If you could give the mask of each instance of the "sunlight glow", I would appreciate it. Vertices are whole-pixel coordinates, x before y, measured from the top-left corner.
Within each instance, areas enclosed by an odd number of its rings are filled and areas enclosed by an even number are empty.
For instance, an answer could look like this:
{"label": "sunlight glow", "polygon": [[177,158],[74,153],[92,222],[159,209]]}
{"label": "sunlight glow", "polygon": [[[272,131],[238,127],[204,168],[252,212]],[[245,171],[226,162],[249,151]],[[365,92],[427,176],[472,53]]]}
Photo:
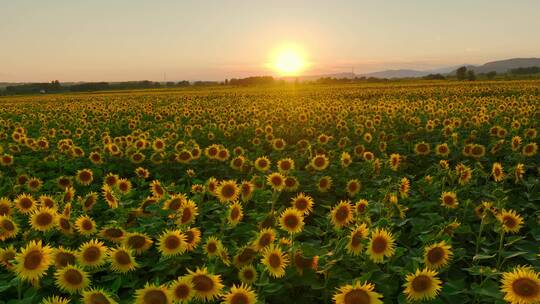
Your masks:
{"label": "sunlight glow", "polygon": [[300,48],[296,47],[288,46],[278,48],[275,53],[272,63],[273,69],[277,72],[282,76],[295,76],[302,72],[306,67],[306,60],[305,56],[303,52]]}

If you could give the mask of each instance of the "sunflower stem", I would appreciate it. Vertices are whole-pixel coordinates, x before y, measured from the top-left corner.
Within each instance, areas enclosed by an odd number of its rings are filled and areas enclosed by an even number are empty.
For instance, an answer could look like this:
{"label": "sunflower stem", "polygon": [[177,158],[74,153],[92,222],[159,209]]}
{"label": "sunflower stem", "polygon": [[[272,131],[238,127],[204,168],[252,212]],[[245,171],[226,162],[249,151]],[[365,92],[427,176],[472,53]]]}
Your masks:
{"label": "sunflower stem", "polygon": [[501,229],[499,242],[498,255],[496,267],[498,271],[501,265],[501,260],[503,248],[504,240],[505,231]]}
{"label": "sunflower stem", "polygon": [[480,225],[479,232],[477,237],[476,244],[475,255],[477,255],[479,250],[480,242],[480,240],[482,233],[484,225],[484,220],[485,216],[482,216],[481,222]]}

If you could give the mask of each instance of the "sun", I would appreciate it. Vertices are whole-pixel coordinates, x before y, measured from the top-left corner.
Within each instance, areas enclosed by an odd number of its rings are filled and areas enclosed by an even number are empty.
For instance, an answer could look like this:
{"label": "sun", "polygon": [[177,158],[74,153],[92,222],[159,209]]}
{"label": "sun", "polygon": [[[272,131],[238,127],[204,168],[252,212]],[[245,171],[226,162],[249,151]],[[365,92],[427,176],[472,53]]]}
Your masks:
{"label": "sun", "polygon": [[275,53],[272,63],[272,68],[278,73],[283,76],[293,76],[297,75],[303,71],[306,67],[306,62],[305,55],[301,49],[297,47],[287,46],[278,49]]}

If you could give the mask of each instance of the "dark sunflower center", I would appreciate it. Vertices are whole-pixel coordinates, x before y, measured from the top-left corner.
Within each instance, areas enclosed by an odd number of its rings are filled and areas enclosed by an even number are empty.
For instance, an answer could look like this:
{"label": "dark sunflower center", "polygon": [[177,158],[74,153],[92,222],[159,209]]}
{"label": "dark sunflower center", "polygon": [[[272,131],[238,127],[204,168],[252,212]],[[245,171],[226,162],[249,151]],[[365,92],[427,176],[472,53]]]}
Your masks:
{"label": "dark sunflower center", "polygon": [[92,222],[88,220],[84,220],[82,224],[82,227],[83,229],[88,231],[93,229],[93,227],[94,227]]}
{"label": "dark sunflower center", "polygon": [[194,289],[200,292],[207,292],[211,291],[214,287],[214,283],[212,279],[206,275],[200,274],[202,275],[197,275],[193,277],[192,282],[194,286]]}
{"label": "dark sunflower center", "polygon": [[430,263],[434,264],[439,262],[444,258],[445,254],[443,248],[439,247],[435,247],[428,251],[427,255],[427,259]]}
{"label": "dark sunflower center", "polygon": [[432,282],[431,278],[428,276],[424,275],[420,275],[413,279],[412,283],[412,287],[415,292],[424,292],[430,289]]}
{"label": "dark sunflower center", "polygon": [[358,247],[361,243],[362,237],[360,233],[356,233],[352,236],[351,241],[351,246],[354,247]]}
{"label": "dark sunflower center", "polygon": [[27,209],[31,208],[33,204],[32,200],[31,200],[28,198],[24,198],[20,200],[20,204],[23,209]]}
{"label": "dark sunflower center", "polygon": [[24,268],[29,270],[33,270],[37,269],[40,265],[43,259],[43,255],[40,250],[34,250],[26,254],[26,255],[24,259]]}
{"label": "dark sunflower center", "polygon": [[254,278],[254,272],[252,270],[248,269],[246,270],[244,270],[243,275],[247,280],[250,280]]}
{"label": "dark sunflower center", "polygon": [[173,235],[169,236],[168,236],[165,241],[165,247],[167,247],[169,249],[175,249],[179,247],[180,245],[180,241],[178,237],[176,236],[171,236]]}
{"label": "dark sunflower center", "polygon": [[530,297],[537,296],[540,292],[540,286],[534,281],[528,278],[519,278],[512,283],[512,288],[514,292],[518,295],[522,297]]}
{"label": "dark sunflower center", "polygon": [[138,249],[142,248],[145,245],[146,241],[145,237],[137,235],[133,236],[131,236],[128,241],[128,243],[131,248]]}
{"label": "dark sunflower center", "polygon": [[127,252],[123,251],[119,251],[115,253],[115,260],[121,265],[127,265],[131,264],[131,258]]}
{"label": "dark sunflower center", "polygon": [[188,243],[192,243],[194,241],[195,237],[194,233],[191,231],[187,231],[186,234],[186,242]]}
{"label": "dark sunflower center", "polygon": [[182,214],[181,222],[183,223],[187,223],[192,217],[192,213],[190,209],[188,208],[184,208]]}
{"label": "dark sunflower center", "polygon": [[379,236],[379,237],[374,238],[372,244],[372,249],[374,253],[380,254],[384,252],[387,248],[388,244],[386,239],[382,237]]}
{"label": "dark sunflower center", "polygon": [[316,167],[320,167],[324,166],[325,162],[325,159],[322,157],[317,157],[314,162],[314,163]]}
{"label": "dark sunflower center", "polygon": [[240,210],[236,207],[231,210],[231,219],[235,220],[239,218],[240,214]]}
{"label": "dark sunflower center", "polygon": [[231,185],[224,185],[221,190],[221,194],[226,198],[230,198],[234,196],[235,192],[235,188]]}
{"label": "dark sunflower center", "polygon": [[287,215],[284,219],[285,226],[291,229],[293,229],[297,227],[299,223],[299,220],[297,216],[293,214],[289,214],[291,215]]}
{"label": "dark sunflower center", "polygon": [[233,304],[247,304],[249,303],[249,299],[247,295],[246,294],[237,292],[238,293],[233,294],[233,295],[230,300],[230,303]]}
{"label": "dark sunflower center", "polygon": [[217,244],[214,242],[212,242],[207,245],[207,250],[209,253],[213,253],[217,251]]}
{"label": "dark sunflower center", "polygon": [[512,228],[516,226],[517,222],[516,221],[513,217],[509,216],[505,216],[503,220],[505,226],[509,227],[507,228]]}
{"label": "dark sunflower center", "polygon": [[101,256],[101,251],[96,247],[90,247],[86,249],[83,254],[84,260],[88,262],[93,262],[98,260]]}
{"label": "dark sunflower center", "polygon": [[349,209],[347,207],[343,206],[339,208],[338,207],[337,213],[336,211],[335,218],[340,222],[341,222],[345,221],[348,217],[349,213]]}
{"label": "dark sunflower center", "polygon": [[64,278],[66,281],[67,282],[72,285],[78,285],[82,283],[83,281],[83,275],[78,270],[74,269],[68,269],[64,274]]}
{"label": "dark sunflower center", "polygon": [[112,228],[111,229],[107,229],[105,233],[110,237],[114,238],[118,238],[122,236],[123,234],[121,230],[120,229]]}
{"label": "dark sunflower center", "polygon": [[453,204],[454,200],[451,196],[445,196],[444,199],[444,203],[447,205],[451,205]]}
{"label": "dark sunflower center", "polygon": [[2,222],[2,228],[7,231],[13,231],[15,228],[15,226],[12,221],[8,220],[9,219],[4,219]]}
{"label": "dark sunflower center", "polygon": [[89,297],[90,299],[90,304],[109,304],[110,302],[103,294],[99,293],[94,293]]}
{"label": "dark sunflower center", "polygon": [[266,233],[262,235],[259,240],[259,245],[262,247],[264,247],[268,245],[271,241],[272,237],[270,233]]}
{"label": "dark sunflower center", "polygon": [[277,186],[281,185],[283,181],[281,177],[279,176],[275,176],[273,177],[272,178],[271,183],[276,186]]}
{"label": "dark sunflower center", "polygon": [[364,290],[354,289],[347,293],[344,298],[344,303],[347,304],[367,304],[371,303],[369,294],[365,291]]}
{"label": "dark sunflower center", "polygon": [[59,222],[62,229],[69,230],[71,228],[71,224],[70,224],[69,220],[65,219],[66,218],[61,218]]}
{"label": "dark sunflower center", "polygon": [[38,225],[43,226],[49,225],[52,221],[53,220],[53,216],[49,213],[41,213],[36,217],[36,221]]}
{"label": "dark sunflower center", "polygon": [[295,207],[299,210],[303,211],[303,210],[307,209],[308,204],[306,199],[301,198],[303,199],[297,199],[295,203]]}
{"label": "dark sunflower center", "polygon": [[270,255],[268,261],[269,261],[269,265],[273,268],[277,268],[281,266],[281,259],[279,255],[275,253],[274,253]]}
{"label": "dark sunflower center", "polygon": [[187,298],[190,292],[190,287],[184,284],[181,284],[177,286],[176,287],[174,290],[175,297],[179,299],[183,299]]}
{"label": "dark sunflower center", "polygon": [[164,304],[168,303],[167,297],[165,293],[163,291],[159,290],[151,290],[147,292],[146,292],[143,298],[145,304]]}

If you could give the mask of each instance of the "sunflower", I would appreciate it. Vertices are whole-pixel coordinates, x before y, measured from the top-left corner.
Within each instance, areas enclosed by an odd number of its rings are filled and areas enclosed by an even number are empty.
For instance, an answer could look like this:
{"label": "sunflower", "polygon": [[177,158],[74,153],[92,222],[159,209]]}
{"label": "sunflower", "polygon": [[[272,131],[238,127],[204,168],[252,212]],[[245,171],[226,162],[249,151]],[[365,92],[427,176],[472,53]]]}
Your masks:
{"label": "sunflower", "polygon": [[223,181],[219,183],[219,185],[216,190],[216,195],[220,202],[224,203],[226,202],[235,201],[237,200],[240,193],[240,190],[236,182],[232,180],[227,180],[229,181]]}
{"label": "sunflower", "polygon": [[436,146],[435,151],[437,156],[447,157],[449,155],[450,151],[448,144],[444,143]]}
{"label": "sunflower", "polygon": [[497,162],[493,164],[492,169],[492,173],[493,179],[497,182],[498,182],[502,181],[505,175],[503,171],[502,165],[499,163]]}
{"label": "sunflower", "polygon": [[336,304],[381,304],[384,302],[381,301],[382,295],[372,290],[375,288],[374,284],[367,282],[361,283],[357,281],[353,285],[349,285],[341,286],[333,296],[333,302]]}
{"label": "sunflower", "polygon": [[187,230],[184,233],[186,237],[185,242],[186,250],[189,251],[193,251],[197,246],[201,239],[201,237],[200,239],[201,234],[200,230],[197,228],[191,228]]}
{"label": "sunflower", "polygon": [[76,181],[80,184],[86,186],[91,184],[93,180],[93,173],[91,169],[81,169],[83,170],[78,170],[76,174]]}
{"label": "sunflower", "polygon": [[389,161],[390,167],[393,171],[397,171],[399,167],[401,162],[401,158],[400,154],[394,153],[390,155],[390,157]]}
{"label": "sunflower", "polygon": [[118,208],[119,204],[119,202],[114,192],[112,187],[107,184],[104,184],[101,189],[102,189],[102,193],[105,200],[110,208]]}
{"label": "sunflower", "polygon": [[5,166],[9,166],[13,165],[14,161],[14,157],[12,155],[8,154],[3,154],[0,158],[0,165]]}
{"label": "sunflower", "polygon": [[452,209],[456,208],[458,205],[458,201],[455,192],[443,192],[441,195],[441,205],[447,208]]}
{"label": "sunflower", "polygon": [[242,201],[246,202],[250,200],[252,196],[254,189],[254,184],[249,181],[243,181],[240,186],[240,190],[241,196]]}
{"label": "sunflower", "polygon": [[311,159],[310,164],[310,165],[314,170],[319,171],[325,170],[329,165],[329,160],[327,156],[323,154],[319,154],[317,155]]}
{"label": "sunflower", "polygon": [[259,157],[255,160],[254,165],[257,170],[263,172],[265,172],[269,170],[271,165],[271,161],[265,156],[261,156],[263,157]]}
{"label": "sunflower", "polygon": [[63,233],[68,235],[73,233],[73,231],[72,224],[71,224],[69,216],[61,215],[58,219],[58,226]]}
{"label": "sunflower", "polygon": [[70,302],[71,301],[67,298],[62,297],[54,295],[55,296],[50,296],[42,299],[41,304],[69,304]]}
{"label": "sunflower", "polygon": [[138,289],[135,293],[135,304],[171,304],[172,302],[171,296],[169,292],[166,287],[147,283],[144,288]]}
{"label": "sunflower", "polygon": [[369,202],[365,199],[360,199],[355,205],[354,209],[357,214],[360,215],[364,214],[366,212],[369,205]]}
{"label": "sunflower", "polygon": [[284,189],[282,189],[289,192],[293,192],[297,190],[300,185],[298,180],[296,177],[292,176],[286,176],[284,182]]}
{"label": "sunflower", "polygon": [[12,202],[7,198],[6,197],[2,197],[1,199],[0,197],[0,216],[9,216],[11,215],[13,211],[11,207],[12,206]]}
{"label": "sunflower", "polygon": [[233,226],[237,225],[243,218],[244,215],[242,205],[237,201],[231,204],[230,203],[227,219],[229,223]]}
{"label": "sunflower", "polygon": [[82,303],[85,304],[116,304],[118,303],[114,300],[112,298],[108,293],[101,289],[97,289],[92,288],[84,290],[81,294],[82,298]]}
{"label": "sunflower", "polygon": [[531,157],[535,155],[537,153],[538,149],[538,145],[535,143],[530,143],[522,147],[522,153],[524,156]]}
{"label": "sunflower", "polygon": [[251,265],[247,265],[239,269],[238,275],[239,279],[244,283],[249,284],[253,284],[257,279],[257,272],[255,268]]}
{"label": "sunflower", "polygon": [[348,180],[346,187],[346,191],[349,197],[354,197],[360,190],[362,185],[360,181],[357,179],[353,179],[349,181]]}
{"label": "sunflower", "polygon": [[150,185],[150,189],[153,196],[157,198],[161,198],[163,197],[165,193],[165,189],[161,186],[161,183],[157,180],[153,180]]}
{"label": "sunflower", "polygon": [[406,198],[409,196],[410,186],[410,181],[408,178],[404,177],[400,180],[399,191],[401,198]]}
{"label": "sunflower", "polygon": [[349,236],[349,240],[347,245],[347,249],[348,253],[353,255],[356,256],[360,254],[363,248],[362,243],[363,240],[367,239],[369,231],[366,224],[362,223],[352,230]]}
{"label": "sunflower", "polygon": [[0,240],[3,241],[10,238],[15,238],[17,235],[19,230],[18,226],[14,220],[9,216],[0,216]]}
{"label": "sunflower", "polygon": [[14,265],[13,263],[15,259],[17,252],[13,246],[14,245],[9,245],[8,247],[4,248],[0,248],[0,265],[2,265],[7,268],[6,269],[10,270],[14,270]]}
{"label": "sunflower", "polygon": [[345,168],[349,167],[350,166],[352,162],[352,159],[351,155],[347,152],[343,152],[341,155],[340,162],[342,167]]}
{"label": "sunflower", "polygon": [[34,192],[38,191],[42,186],[43,185],[43,181],[41,179],[34,177],[33,177],[29,179],[27,183],[27,187],[29,191]]}
{"label": "sunflower", "polygon": [[76,255],[74,251],[70,249],[67,249],[62,246],[57,247],[59,248],[53,248],[52,253],[52,258],[54,262],[55,268],[60,269],[69,265],[73,265],[76,264]]}
{"label": "sunflower", "polygon": [[68,203],[70,203],[73,199],[75,195],[75,190],[73,187],[69,186],[64,189],[64,191],[63,202]]}
{"label": "sunflower", "polygon": [[111,268],[113,271],[123,273],[131,271],[135,269],[139,266],[134,257],[131,249],[122,246],[117,248],[111,249],[108,252],[108,259],[111,264]]}
{"label": "sunflower", "polygon": [[17,276],[23,280],[32,281],[39,280],[46,272],[52,262],[51,257],[52,249],[47,245],[43,246],[41,241],[30,241],[15,257],[16,264],[15,269]]}
{"label": "sunflower", "polygon": [[497,217],[502,226],[503,231],[507,233],[518,233],[521,228],[524,222],[522,217],[513,210],[509,210],[503,209],[502,211]]}
{"label": "sunflower", "polygon": [[417,143],[415,146],[415,154],[420,155],[422,156],[427,155],[430,153],[430,146],[428,143],[422,142],[421,143]]}
{"label": "sunflower", "polygon": [[240,286],[233,284],[233,285],[228,293],[223,295],[223,303],[230,304],[254,304],[257,302],[256,293],[249,286],[242,283]]}
{"label": "sunflower", "polygon": [[339,204],[333,207],[330,214],[332,224],[337,228],[341,228],[347,225],[353,220],[353,216],[352,207],[349,201],[340,201]]}
{"label": "sunflower", "polygon": [[256,239],[253,244],[255,247],[258,252],[271,244],[272,244],[275,239],[276,235],[275,231],[271,228],[265,228],[260,231],[259,232]]}
{"label": "sunflower", "polygon": [[529,266],[519,266],[508,272],[503,272],[501,282],[501,291],[505,294],[503,299],[513,304],[529,304],[540,303],[540,282],[539,273],[535,271]]}
{"label": "sunflower", "polygon": [[94,234],[97,230],[95,221],[90,217],[86,215],[80,215],[75,222],[75,227],[78,232],[82,235],[90,235]]}
{"label": "sunflower", "polygon": [[424,248],[424,261],[427,268],[436,270],[441,268],[447,265],[453,254],[451,250],[451,246],[446,243],[445,241],[441,241],[441,242],[433,244]]}
{"label": "sunflower", "polygon": [[177,230],[167,230],[159,237],[158,242],[158,249],[160,253],[164,256],[174,256],[182,253],[186,251],[187,247],[185,243],[186,237],[181,231]]}
{"label": "sunflower", "polygon": [[106,261],[106,257],[108,248],[100,241],[95,239],[84,243],[80,245],[79,249],[77,253],[77,259],[79,263],[84,266],[93,267],[97,267],[103,265]]}
{"label": "sunflower", "polygon": [[320,192],[327,192],[332,186],[332,178],[329,176],[323,176],[318,180],[317,187]]}
{"label": "sunflower", "polygon": [[283,253],[282,249],[274,244],[270,244],[269,246],[264,249],[262,253],[263,257],[260,262],[267,267],[266,268],[270,275],[276,278],[284,277],[285,273],[285,268],[289,263],[289,258],[287,253]]}
{"label": "sunflower", "polygon": [[190,278],[186,276],[183,276],[174,281],[169,284],[169,289],[173,302],[178,303],[189,303],[194,296],[195,292],[193,284]]}
{"label": "sunflower", "polygon": [[521,181],[523,181],[523,177],[525,173],[525,165],[521,163],[518,163],[515,168],[514,173],[515,182],[517,183]]}
{"label": "sunflower", "polygon": [[270,174],[269,174],[266,179],[267,183],[274,191],[278,191],[278,192],[283,190],[285,186],[285,178],[281,173],[275,172]]}
{"label": "sunflower", "polygon": [[304,224],[304,217],[302,212],[293,207],[289,207],[282,212],[279,220],[279,224],[281,228],[291,234],[295,234],[301,232],[303,228]]}
{"label": "sunflower", "polygon": [[32,228],[38,231],[45,232],[50,230],[57,224],[58,216],[55,210],[46,207],[42,207],[35,211],[34,211],[30,217],[30,224]]}
{"label": "sunflower", "polygon": [[410,302],[411,301],[431,300],[436,298],[441,289],[441,280],[437,277],[438,273],[434,270],[424,269],[423,270],[417,269],[415,273],[411,273],[406,276],[406,282],[403,286],[405,287],[404,292]]}
{"label": "sunflower", "polygon": [[149,178],[150,174],[150,171],[148,169],[141,167],[139,167],[135,169],[135,172],[138,178],[145,179]]}
{"label": "sunflower", "polygon": [[142,233],[130,233],[123,239],[122,243],[125,247],[130,249],[133,250],[136,255],[139,255],[148,250],[152,246],[153,242],[151,238],[146,235]]}
{"label": "sunflower", "polygon": [[290,158],[286,158],[278,161],[277,166],[278,169],[280,173],[286,174],[293,170],[294,170],[295,166],[294,160]]}
{"label": "sunflower", "polygon": [[391,232],[384,228],[377,228],[371,232],[371,236],[369,241],[368,250],[368,254],[371,260],[377,263],[382,263],[384,258],[393,256],[395,252],[395,241]]}
{"label": "sunflower", "polygon": [[298,193],[293,199],[292,197],[291,203],[292,207],[306,215],[310,214],[312,212],[314,203],[313,199],[309,196],[303,193]]}
{"label": "sunflower", "polygon": [[83,210],[87,212],[91,210],[96,203],[98,198],[98,194],[95,192],[89,192],[84,199],[82,199],[81,203],[83,207]]}
{"label": "sunflower", "polygon": [[220,240],[213,236],[209,236],[211,237],[208,237],[205,244],[204,249],[208,257],[214,257],[218,256],[223,246]]}
{"label": "sunflower", "polygon": [[198,208],[195,202],[191,200],[187,200],[183,201],[180,207],[179,211],[180,217],[179,215],[177,223],[181,225],[187,225],[195,221],[195,219],[198,214]]}
{"label": "sunflower", "polygon": [[198,268],[194,271],[188,270],[188,277],[193,285],[193,288],[195,292],[195,298],[206,302],[211,301],[220,296],[223,286],[220,275],[209,274],[206,268]]}
{"label": "sunflower", "polygon": [[131,190],[132,189],[132,185],[130,181],[125,178],[120,178],[117,183],[116,187],[120,193],[124,194],[124,195],[128,194]]}
{"label": "sunflower", "polygon": [[15,206],[19,213],[24,214],[28,214],[34,211],[37,206],[37,205],[34,199],[31,195],[23,193],[17,196],[14,201]]}
{"label": "sunflower", "polygon": [[90,281],[89,276],[80,266],[73,265],[69,265],[61,269],[58,269],[55,274],[56,281],[56,285],[63,291],[70,293],[76,293],[86,288],[90,285]]}

